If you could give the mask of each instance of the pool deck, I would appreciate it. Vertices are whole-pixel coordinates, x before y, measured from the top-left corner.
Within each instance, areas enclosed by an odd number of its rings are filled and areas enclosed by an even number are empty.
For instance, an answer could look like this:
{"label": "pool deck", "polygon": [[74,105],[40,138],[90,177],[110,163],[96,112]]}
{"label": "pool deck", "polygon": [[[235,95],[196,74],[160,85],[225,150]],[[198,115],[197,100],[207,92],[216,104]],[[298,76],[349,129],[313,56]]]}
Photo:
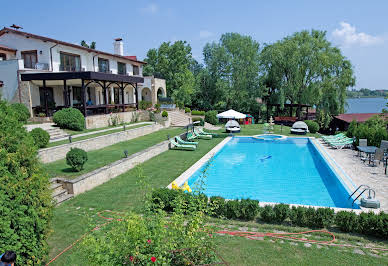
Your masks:
{"label": "pool deck", "polygon": [[[353,182],[357,186],[364,184],[368,185],[376,191],[376,197],[380,202],[380,210],[388,213],[388,175],[385,175],[384,170],[383,164],[379,164],[375,167],[368,166],[368,163],[363,163],[357,155],[357,151],[349,149],[335,149],[331,148],[325,144],[322,140],[318,139],[317,138],[317,142],[321,145],[318,145],[325,150],[335,162],[337,164],[341,167],[346,174]],[[365,211],[374,209],[367,209],[363,208],[364,212]]]}

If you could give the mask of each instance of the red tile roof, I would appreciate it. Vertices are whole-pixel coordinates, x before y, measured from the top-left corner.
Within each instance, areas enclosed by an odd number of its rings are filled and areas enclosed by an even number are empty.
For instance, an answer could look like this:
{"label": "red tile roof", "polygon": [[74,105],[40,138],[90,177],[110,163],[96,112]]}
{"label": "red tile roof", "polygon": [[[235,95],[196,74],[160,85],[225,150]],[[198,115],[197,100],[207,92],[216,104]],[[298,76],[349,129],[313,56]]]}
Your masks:
{"label": "red tile roof", "polygon": [[350,123],[354,120],[355,120],[358,122],[364,122],[373,116],[378,115],[382,115],[388,118],[388,114],[374,113],[353,113],[349,114],[341,114],[334,117],[336,118],[343,121]]}
{"label": "red tile roof", "polygon": [[135,56],[123,56],[128,59],[137,61],[137,57]]}
{"label": "red tile roof", "polygon": [[20,31],[21,30],[15,30],[8,28],[4,27],[0,32],[0,36],[7,33],[12,33],[24,36],[28,38],[32,38],[41,40],[45,42],[50,42],[66,46],[68,46],[88,51],[88,52],[92,52],[103,55],[112,56],[118,58],[124,59],[143,64],[147,64],[145,62],[128,58],[124,56],[114,54],[92,49],[78,45],[62,41],[57,40],[50,38],[37,35]]}
{"label": "red tile roof", "polygon": [[18,51],[17,50],[12,48],[7,47],[2,45],[0,45],[0,50],[14,52]]}

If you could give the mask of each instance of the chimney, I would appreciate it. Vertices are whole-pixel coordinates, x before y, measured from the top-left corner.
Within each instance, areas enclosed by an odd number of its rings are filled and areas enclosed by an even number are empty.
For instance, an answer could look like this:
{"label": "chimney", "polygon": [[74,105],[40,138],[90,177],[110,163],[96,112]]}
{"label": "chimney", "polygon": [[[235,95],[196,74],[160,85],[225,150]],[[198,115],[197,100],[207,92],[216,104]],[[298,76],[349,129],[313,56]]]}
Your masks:
{"label": "chimney", "polygon": [[122,56],[124,55],[123,48],[123,43],[122,38],[116,38],[114,44],[114,54]]}

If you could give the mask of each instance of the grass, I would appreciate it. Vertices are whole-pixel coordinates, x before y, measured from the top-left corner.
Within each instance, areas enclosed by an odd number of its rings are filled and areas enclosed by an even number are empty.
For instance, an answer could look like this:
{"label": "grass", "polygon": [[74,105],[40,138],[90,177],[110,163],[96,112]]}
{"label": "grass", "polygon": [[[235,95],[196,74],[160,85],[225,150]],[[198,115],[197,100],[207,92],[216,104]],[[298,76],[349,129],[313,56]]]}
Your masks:
{"label": "grass", "polygon": [[[75,142],[88,139],[110,134],[123,131],[123,129],[122,128],[118,128],[118,129],[101,132],[84,136],[77,137],[72,139],[72,142]],[[68,139],[64,140],[55,142],[51,142],[46,146],[49,147],[53,147],[69,143],[69,140]],[[147,124],[143,124],[139,125],[135,125],[128,128],[126,130],[138,128],[140,127],[147,126]],[[84,131],[83,133],[85,133]]]}
{"label": "grass", "polygon": [[[105,127],[90,129],[84,129],[80,131],[78,131],[67,129],[63,129],[66,133],[73,136],[75,135],[87,133],[93,132],[101,130],[113,128],[118,127],[122,127],[124,125],[131,125],[140,122],[128,122],[130,123],[125,123],[114,126],[113,125]],[[147,120],[146,122],[148,122]]]}
{"label": "grass", "polygon": [[[54,230],[49,240],[49,244],[51,248],[50,254],[50,258],[54,256],[102,220],[96,217],[96,212],[108,209],[118,211],[130,211],[141,212],[144,202],[142,194],[142,186],[137,184],[138,178],[137,169],[133,169],[117,177],[108,182],[78,196],[73,199],[62,204],[54,210],[53,228]],[[209,151],[217,144],[224,139],[221,138],[210,140],[201,140],[198,148],[195,152],[187,151],[169,150],[153,158],[142,164],[143,173],[148,177],[150,186],[154,188],[167,186],[172,181]],[[72,250],[60,257],[55,265],[75,265],[79,264],[78,257]]]}
{"label": "grass", "polygon": [[129,155],[140,151],[166,140],[166,135],[174,136],[183,132],[183,130],[178,128],[173,128],[169,129],[165,129],[140,137],[112,145],[101,149],[88,152],[88,160],[81,172],[74,172],[66,163],[66,159],[62,159],[45,165],[44,166],[50,177],[59,177],[74,178],[83,174],[89,172],[113,162],[122,159],[124,155],[123,151],[127,150]]}

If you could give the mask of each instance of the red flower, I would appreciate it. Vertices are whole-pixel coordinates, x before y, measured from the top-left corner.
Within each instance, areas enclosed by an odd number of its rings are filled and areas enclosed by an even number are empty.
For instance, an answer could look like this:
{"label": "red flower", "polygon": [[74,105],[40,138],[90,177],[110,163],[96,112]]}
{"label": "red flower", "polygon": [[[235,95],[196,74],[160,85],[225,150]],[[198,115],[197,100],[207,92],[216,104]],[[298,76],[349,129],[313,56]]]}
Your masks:
{"label": "red flower", "polygon": [[147,243],[151,243],[151,240],[149,239],[148,238]]}
{"label": "red flower", "polygon": [[129,258],[132,263],[134,261],[134,257],[132,256],[129,257]]}
{"label": "red flower", "polygon": [[155,257],[151,257],[151,261],[154,262],[156,261],[156,258]]}

